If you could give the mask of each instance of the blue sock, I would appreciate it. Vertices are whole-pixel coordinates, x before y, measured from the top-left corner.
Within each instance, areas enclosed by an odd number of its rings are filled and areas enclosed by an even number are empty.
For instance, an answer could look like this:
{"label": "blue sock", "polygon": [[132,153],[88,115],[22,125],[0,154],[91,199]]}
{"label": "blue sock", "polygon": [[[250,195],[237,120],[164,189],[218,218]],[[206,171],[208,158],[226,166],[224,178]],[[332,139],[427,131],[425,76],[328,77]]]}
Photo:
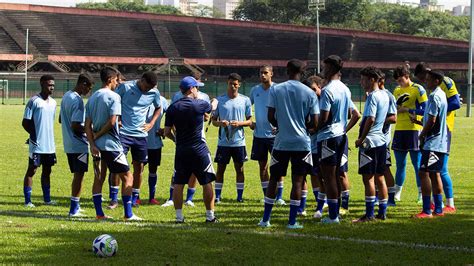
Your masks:
{"label": "blue sock", "polygon": [[244,183],[236,183],[237,191],[237,201],[242,201],[243,199]]}
{"label": "blue sock", "polygon": [[348,190],[341,192],[342,195],[341,196],[342,203],[341,201],[341,206],[342,208],[347,210],[349,209],[349,205],[350,191]]}
{"label": "blue sock", "polygon": [[170,186],[169,195],[169,199],[167,199],[172,201],[173,200],[173,196],[174,186],[172,185]]}
{"label": "blue sock", "polygon": [[270,199],[272,198],[265,197],[264,202],[265,200],[264,209],[263,222],[266,222],[270,220],[271,213],[275,202],[275,199]]}
{"label": "blue sock", "polygon": [[132,196],[130,196],[122,195],[122,199],[124,208],[124,212],[125,218],[129,218],[133,216],[132,207]]}
{"label": "blue sock", "polygon": [[78,197],[71,197],[70,209],[69,213],[72,214],[74,214],[78,212],[80,205],[79,207],[79,202],[80,198]]}
{"label": "blue sock", "polygon": [[[301,197],[300,204],[297,211],[300,213],[302,213],[305,209],[306,204],[307,196],[308,191],[307,190],[303,190],[302,193]],[[291,209],[291,204],[290,207]]]}
{"label": "blue sock", "polygon": [[186,201],[193,201],[193,199],[196,189],[194,188],[189,188],[188,186],[187,192]]}
{"label": "blue sock", "polygon": [[102,194],[94,194],[93,197],[93,201],[96,212],[96,216],[105,216],[105,215],[102,209]]}
{"label": "blue sock", "polygon": [[388,190],[388,203],[392,205],[393,205],[397,204],[395,202],[395,198],[396,188],[394,185],[393,187],[389,187]]}
{"label": "blue sock", "polygon": [[374,210],[375,200],[375,196],[367,196],[365,197],[366,213],[366,217],[368,217],[369,218],[374,217]]}
{"label": "blue sock", "polygon": [[31,199],[32,187],[29,187],[25,186],[23,191],[24,191],[25,204],[27,204],[31,202]]}
{"label": "blue sock", "polygon": [[318,188],[313,188],[313,193],[315,197],[316,202],[318,200],[318,196],[320,189]]}
{"label": "blue sock", "polygon": [[318,195],[317,202],[317,206],[316,210],[321,212],[322,213],[324,205],[324,204],[326,201],[326,194],[321,192],[319,192]]}
{"label": "blue sock", "polygon": [[51,201],[50,194],[50,186],[42,186],[43,196],[44,202],[49,202]]}
{"label": "blue sock", "polygon": [[435,213],[439,214],[443,212],[443,205],[442,198],[442,194],[436,194],[438,195],[433,195],[435,208]]}
{"label": "blue sock", "polygon": [[421,187],[421,183],[419,175],[419,169],[421,162],[421,152],[419,151],[410,151],[410,157],[414,168],[416,180],[417,187],[419,188]]}
{"label": "blue sock", "polygon": [[137,189],[133,188],[132,191],[132,205],[136,205],[137,201],[137,200],[139,197],[140,189]]}
{"label": "blue sock", "polygon": [[277,185],[277,189],[276,200],[278,200],[282,199],[283,192],[284,186],[284,182],[282,181],[280,182],[278,182]]}
{"label": "blue sock", "polygon": [[158,178],[156,173],[150,173],[148,178],[149,192],[149,200],[151,200],[155,198],[156,189],[157,179]]}
{"label": "blue sock", "polygon": [[261,183],[262,188],[264,196],[264,197],[266,196],[266,192],[268,187],[269,181],[264,181],[262,182]]}
{"label": "blue sock", "polygon": [[215,186],[215,194],[216,200],[220,200],[221,196],[222,189],[223,185],[223,183],[217,183],[216,181]]}
{"label": "blue sock", "polygon": [[431,210],[431,197],[429,196],[422,196],[423,206],[423,212],[427,214],[431,214],[432,213]]}
{"label": "blue sock", "polygon": [[387,206],[387,204],[388,200],[386,199],[379,199],[379,204],[378,215],[382,216],[386,216]]}
{"label": "blue sock", "polygon": [[300,207],[301,203],[301,201],[299,200],[290,200],[290,207],[289,220],[288,224],[290,225],[294,225],[296,223],[296,219],[297,213]]}
{"label": "blue sock", "polygon": [[111,201],[118,202],[118,198],[119,186],[111,186],[110,189],[110,197]]}
{"label": "blue sock", "polygon": [[338,210],[338,199],[327,199],[328,208],[329,214],[329,218],[333,220],[337,218],[339,213]]}
{"label": "blue sock", "polygon": [[406,176],[406,160],[407,152],[405,151],[401,151],[393,150],[395,156],[396,162],[396,168],[395,179],[396,185],[400,186],[399,187],[403,186]]}
{"label": "blue sock", "polygon": [[443,162],[443,165],[440,174],[443,186],[444,193],[446,198],[448,199],[453,198],[453,187],[452,180],[448,171],[448,163],[449,155],[447,154],[445,154]]}

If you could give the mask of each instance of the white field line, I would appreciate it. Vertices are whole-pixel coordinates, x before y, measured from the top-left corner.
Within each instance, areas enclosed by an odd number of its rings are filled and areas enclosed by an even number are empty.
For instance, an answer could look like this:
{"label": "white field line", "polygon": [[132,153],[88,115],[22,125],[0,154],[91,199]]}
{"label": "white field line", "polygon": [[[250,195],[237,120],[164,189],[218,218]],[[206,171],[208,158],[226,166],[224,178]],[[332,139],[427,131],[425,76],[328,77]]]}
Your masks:
{"label": "white field line", "polygon": [[[410,249],[431,250],[436,250],[456,252],[474,253],[474,248],[463,246],[449,246],[433,244],[407,242],[387,240],[378,240],[355,238],[351,237],[347,238],[310,234],[287,232],[283,232],[265,231],[263,228],[261,231],[245,230],[225,228],[198,227],[194,227],[185,224],[163,223],[135,222],[125,222],[116,220],[108,221],[97,221],[96,219],[84,218],[71,218],[59,216],[45,215],[21,212],[9,211],[0,211],[0,215],[9,215],[23,217],[45,218],[49,219],[67,221],[76,221],[94,223],[104,222],[123,225],[141,227],[148,227],[187,230],[208,231],[226,233],[252,234],[276,237],[282,237],[305,238],[320,240],[331,241],[349,242],[363,244],[378,246],[392,246]],[[11,221],[6,221],[6,223],[11,223]]]}

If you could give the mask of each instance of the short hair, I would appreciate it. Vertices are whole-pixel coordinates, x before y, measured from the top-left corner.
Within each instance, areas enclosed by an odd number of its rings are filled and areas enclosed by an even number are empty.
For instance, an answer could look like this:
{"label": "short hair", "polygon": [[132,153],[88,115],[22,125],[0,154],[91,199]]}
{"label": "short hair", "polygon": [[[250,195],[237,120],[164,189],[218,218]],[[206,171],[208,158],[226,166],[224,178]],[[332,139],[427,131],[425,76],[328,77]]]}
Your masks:
{"label": "short hair", "polygon": [[292,59],[287,62],[287,70],[288,74],[299,74],[304,72],[306,65],[304,62],[298,59]]}
{"label": "short hair", "polygon": [[42,83],[46,81],[52,80],[56,80],[55,79],[52,75],[46,74],[42,76],[41,75],[40,82],[41,83]]}
{"label": "short hair", "polygon": [[417,64],[414,70],[414,75],[417,76],[420,74],[424,73],[426,74],[430,69],[429,65],[424,62],[419,62],[421,63]]}
{"label": "short hair", "polygon": [[382,70],[378,69],[377,68],[379,76],[379,82],[381,80],[385,80],[386,76],[384,72]]}
{"label": "short hair", "polygon": [[372,66],[367,66],[360,71],[360,75],[363,76],[367,77],[372,78],[376,81],[378,81],[380,78],[380,72],[376,67]]}
{"label": "short hair", "polygon": [[153,86],[155,86],[158,82],[158,77],[156,73],[152,71],[148,71],[144,73],[143,72],[142,79],[143,79],[149,84]]}
{"label": "short hair", "polygon": [[197,71],[193,71],[191,74],[191,76],[195,78],[197,80],[201,80],[203,73],[201,73]]}
{"label": "short hair", "polygon": [[405,64],[406,65],[401,65],[397,67],[396,68],[393,73],[393,78],[396,80],[401,77],[403,76],[410,75],[410,70],[409,65]]}
{"label": "short hair", "polygon": [[76,85],[84,84],[85,85],[94,85],[94,79],[90,76],[91,75],[87,73],[83,73],[79,75]]}
{"label": "short hair", "polygon": [[426,73],[430,76],[435,79],[439,80],[439,84],[438,85],[442,83],[444,78],[444,73],[442,71],[438,70],[430,70]]}
{"label": "short hair", "polygon": [[118,77],[118,76],[120,73],[117,69],[109,66],[105,66],[107,67],[102,68],[100,72],[100,77],[102,82],[104,83],[108,82],[109,79],[114,77]]}
{"label": "short hair", "polygon": [[323,63],[327,65],[331,65],[333,67],[336,72],[336,73],[340,71],[343,67],[344,63],[342,59],[337,55],[331,55],[329,56],[323,60]]}
{"label": "short hair", "polygon": [[267,64],[260,66],[259,70],[264,69],[268,69],[273,72],[273,67],[270,65],[265,65]]}
{"label": "short hair", "polygon": [[240,75],[236,73],[231,73],[230,75],[229,73],[228,80],[236,80],[240,82],[242,81],[242,79]]}
{"label": "short hair", "polygon": [[313,75],[304,80],[303,83],[304,84],[309,87],[314,83],[318,85],[320,88],[322,85],[324,80],[320,77],[316,75]]}

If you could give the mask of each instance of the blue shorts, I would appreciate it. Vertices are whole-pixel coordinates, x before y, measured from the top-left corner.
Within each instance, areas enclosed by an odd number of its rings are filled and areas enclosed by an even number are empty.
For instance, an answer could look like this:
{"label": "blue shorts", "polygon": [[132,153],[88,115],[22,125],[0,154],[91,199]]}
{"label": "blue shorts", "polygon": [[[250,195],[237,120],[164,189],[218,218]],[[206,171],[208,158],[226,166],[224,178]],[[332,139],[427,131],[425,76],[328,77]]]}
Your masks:
{"label": "blue shorts", "polygon": [[376,174],[383,175],[386,167],[386,155],[387,151],[385,143],[384,145],[377,147],[367,149],[361,148],[359,150],[359,174],[375,175]]}
{"label": "blue shorts", "polygon": [[232,158],[234,163],[242,163],[248,160],[248,158],[245,146],[236,147],[232,147],[218,146],[217,149],[215,158],[214,162],[218,163],[219,164],[229,164],[230,160],[231,156]]}
{"label": "blue shorts", "polygon": [[254,136],[252,145],[251,158],[252,160],[261,161],[267,161],[268,159],[268,154],[272,152],[274,143],[274,138],[259,138],[255,137]]}
{"label": "blue shorts", "polygon": [[274,177],[279,177],[287,175],[287,170],[290,159],[291,160],[292,168],[291,167],[292,176],[304,176],[308,174],[311,170],[313,164],[312,155],[310,151],[282,151],[274,149],[272,153],[272,158],[270,164],[270,175]]}
{"label": "blue shorts", "polygon": [[122,144],[123,148],[123,152],[127,155],[129,150],[131,150],[132,158],[132,160],[137,162],[146,163],[148,159],[147,137],[136,137],[128,136],[120,134],[120,140]]}
{"label": "blue shorts", "polygon": [[216,177],[211,158],[211,155],[206,145],[197,149],[190,149],[176,150],[175,161],[175,171],[173,177],[173,183],[176,184],[183,185],[188,184],[190,178],[193,173],[196,176],[198,181],[201,185],[205,185],[211,182],[215,181]]}
{"label": "blue shorts", "polygon": [[88,171],[88,153],[67,153],[68,162],[71,174],[72,173],[84,173]]}
{"label": "blue shorts", "polygon": [[341,160],[340,169],[339,169],[341,176],[344,172],[348,172],[348,140],[347,135],[343,135],[345,136],[345,142],[343,154],[341,158]]}
{"label": "blue shorts", "polygon": [[159,166],[160,166],[161,162],[162,154],[162,148],[158,148],[160,149],[148,149],[147,151],[148,157],[148,161],[149,167],[157,169],[155,168]]}
{"label": "blue shorts", "polygon": [[348,142],[345,135],[340,136],[328,139],[318,142],[318,153],[320,156],[319,161],[320,165],[336,166],[340,166],[344,152],[345,142]]}
{"label": "blue shorts", "polygon": [[56,164],[57,162],[56,155],[55,153],[47,154],[46,154],[33,153],[29,155],[29,166],[32,166],[36,168],[40,166],[41,165],[48,167],[49,166],[50,167]]}
{"label": "blue shorts", "polygon": [[117,151],[104,151],[100,150],[101,155],[101,159],[104,160],[111,174],[112,173],[124,173],[129,171],[130,169],[127,160],[126,156],[123,152]]}
{"label": "blue shorts", "polygon": [[420,166],[420,171],[429,172],[441,172],[443,165],[444,158],[446,155],[446,153],[437,152],[433,151],[422,150],[422,154]]}
{"label": "blue shorts", "polygon": [[396,130],[393,137],[392,144],[392,148],[393,150],[402,151],[419,151],[419,132],[415,130]]}
{"label": "blue shorts", "polygon": [[312,153],[312,162],[313,164],[309,172],[309,174],[314,176],[319,174],[320,170],[319,158],[319,154],[315,153]]}

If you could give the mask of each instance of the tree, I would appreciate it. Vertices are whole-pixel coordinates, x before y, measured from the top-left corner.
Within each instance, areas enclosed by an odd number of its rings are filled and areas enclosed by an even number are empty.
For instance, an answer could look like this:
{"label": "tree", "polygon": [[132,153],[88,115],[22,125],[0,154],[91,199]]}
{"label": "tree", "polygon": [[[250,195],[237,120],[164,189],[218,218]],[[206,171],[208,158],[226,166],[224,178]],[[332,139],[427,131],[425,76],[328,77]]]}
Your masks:
{"label": "tree", "polygon": [[108,2],[102,3],[87,3],[77,4],[77,8],[97,9],[101,9],[123,11],[142,12],[146,12],[162,14],[182,14],[179,10],[172,6],[164,5],[145,5],[144,0],[109,0]]}

